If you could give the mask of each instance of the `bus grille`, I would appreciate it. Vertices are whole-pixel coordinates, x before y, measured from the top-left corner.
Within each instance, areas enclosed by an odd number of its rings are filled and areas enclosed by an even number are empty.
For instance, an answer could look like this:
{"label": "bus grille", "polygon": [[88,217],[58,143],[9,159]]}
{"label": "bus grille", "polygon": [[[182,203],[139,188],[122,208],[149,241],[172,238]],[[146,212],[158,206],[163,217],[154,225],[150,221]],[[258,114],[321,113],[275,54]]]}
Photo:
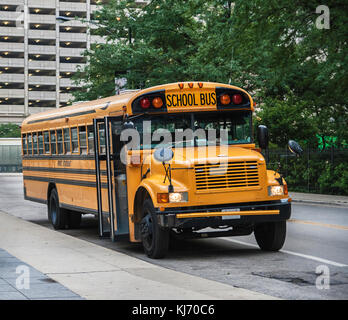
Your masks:
{"label": "bus grille", "polygon": [[259,186],[259,178],[257,161],[245,161],[241,162],[232,162],[216,164],[195,164],[196,190],[230,189],[243,187],[244,188]]}

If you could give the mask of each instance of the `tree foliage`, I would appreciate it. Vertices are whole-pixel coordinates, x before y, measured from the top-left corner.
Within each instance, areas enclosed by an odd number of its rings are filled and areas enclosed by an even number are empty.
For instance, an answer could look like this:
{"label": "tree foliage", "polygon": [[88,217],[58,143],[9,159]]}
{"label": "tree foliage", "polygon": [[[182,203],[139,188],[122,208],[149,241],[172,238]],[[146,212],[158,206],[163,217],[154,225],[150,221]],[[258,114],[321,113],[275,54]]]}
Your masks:
{"label": "tree foliage", "polygon": [[270,0],[231,1],[215,0],[154,0],[142,8],[137,7],[135,1],[112,0],[96,13],[98,27],[95,32],[107,39],[106,44],[94,44],[85,53],[89,63],[74,76],[81,90],[75,91],[75,100],[89,100],[114,94],[114,78],[127,78],[127,88],[143,88],[169,82],[197,80],[230,83],[244,88],[252,93],[261,111],[258,115],[269,127],[275,143],[282,144],[289,138],[310,141],[316,132],[321,136],[338,136],[339,142],[348,141],[347,91],[348,85],[347,71],[348,66],[347,37],[348,6],[346,1],[326,1],[330,14],[330,29],[318,29],[316,25],[318,1]]}
{"label": "tree foliage", "polygon": [[7,123],[9,124],[0,124],[0,138],[16,138],[21,136],[20,132],[20,128],[18,125],[11,123]]}

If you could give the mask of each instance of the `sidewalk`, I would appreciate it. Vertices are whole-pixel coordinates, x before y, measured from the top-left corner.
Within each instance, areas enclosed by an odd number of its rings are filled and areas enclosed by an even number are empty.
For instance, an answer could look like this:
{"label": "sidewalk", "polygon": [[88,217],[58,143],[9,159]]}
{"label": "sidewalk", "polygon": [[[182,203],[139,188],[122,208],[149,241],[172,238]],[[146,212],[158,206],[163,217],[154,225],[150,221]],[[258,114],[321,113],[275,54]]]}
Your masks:
{"label": "sidewalk", "polygon": [[293,202],[295,202],[313,204],[334,205],[347,207],[348,209],[348,196],[341,196],[331,195],[317,194],[303,193],[293,192],[289,192],[289,196],[291,197]]}
{"label": "sidewalk", "polygon": [[82,299],[81,297],[71,291],[47,276],[18,259],[2,249],[0,249],[0,300],[61,300],[65,299],[74,300],[78,300]]}
{"label": "sidewalk", "polygon": [[[36,269],[40,274],[50,278],[62,285],[66,289],[58,288],[66,294],[67,289],[76,294],[70,297],[75,299],[79,297],[90,299],[128,299],[141,300],[145,299],[156,300],[167,299],[180,300],[195,299],[193,300],[232,299],[276,299],[267,295],[209,280],[157,266],[116,251],[108,249],[38,225],[15,217],[0,211],[0,247],[18,259]],[[35,278],[30,278],[34,285]]]}

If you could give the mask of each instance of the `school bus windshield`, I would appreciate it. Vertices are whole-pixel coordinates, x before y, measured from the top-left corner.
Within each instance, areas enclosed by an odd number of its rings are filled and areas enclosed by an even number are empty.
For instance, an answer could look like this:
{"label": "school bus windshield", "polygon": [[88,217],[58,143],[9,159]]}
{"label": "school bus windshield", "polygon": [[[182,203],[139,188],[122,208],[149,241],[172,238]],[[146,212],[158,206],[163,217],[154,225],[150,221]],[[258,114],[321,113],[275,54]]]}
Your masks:
{"label": "school bus windshield", "polygon": [[252,142],[251,133],[251,111],[235,111],[233,112],[213,112],[191,113],[172,114],[150,115],[144,115],[133,120],[136,128],[140,135],[140,149],[147,149],[155,148],[158,144],[167,145],[174,147],[181,147],[204,146],[224,144],[232,145],[237,144],[246,144]]}

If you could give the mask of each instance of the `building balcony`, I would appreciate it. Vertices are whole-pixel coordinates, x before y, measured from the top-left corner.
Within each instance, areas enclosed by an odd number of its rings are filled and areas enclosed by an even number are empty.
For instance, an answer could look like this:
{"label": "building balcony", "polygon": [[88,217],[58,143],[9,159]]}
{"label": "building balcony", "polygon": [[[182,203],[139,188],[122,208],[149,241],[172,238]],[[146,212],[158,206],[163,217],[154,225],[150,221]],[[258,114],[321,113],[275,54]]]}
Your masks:
{"label": "building balcony", "polygon": [[68,101],[73,99],[73,98],[72,94],[64,93],[60,93],[60,102],[68,102]]}
{"label": "building balcony", "polygon": [[54,76],[30,76],[29,78],[28,76],[28,81],[29,85],[56,85],[56,77]]}
{"label": "building balcony", "polygon": [[28,65],[29,67],[29,69],[33,69],[48,70],[52,70],[56,69],[56,61],[29,61]]}
{"label": "building balcony", "polygon": [[59,6],[59,10],[61,11],[72,12],[71,16],[75,16],[73,14],[74,11],[80,12],[84,12],[88,10],[87,9],[86,3],[72,2],[60,2]]}
{"label": "building balcony", "polygon": [[17,83],[24,83],[24,74],[14,74],[16,73],[10,74],[3,73],[1,74],[0,75],[0,82]]}
{"label": "building balcony", "polygon": [[22,58],[1,58],[0,61],[0,67],[24,67],[24,59]]}
{"label": "building balcony", "polygon": [[61,32],[59,36],[59,40],[61,41],[78,42],[86,42],[87,40],[87,35],[84,33],[77,33]]}
{"label": "building balcony", "polygon": [[87,49],[84,48],[59,48],[59,55],[62,57],[81,57],[83,52]]}
{"label": "building balcony", "polygon": [[48,101],[56,100],[56,92],[54,91],[29,91],[29,100],[46,100],[44,101],[50,100]]}
{"label": "building balcony", "polygon": [[2,43],[1,46],[1,51],[18,52],[24,52],[24,43]]}
{"label": "building balcony", "polygon": [[0,89],[0,97],[5,98],[23,98],[25,96],[24,89]]}
{"label": "building balcony", "polygon": [[86,64],[69,63],[60,63],[60,72],[75,72],[77,70],[78,66],[84,67],[83,66]]}
{"label": "building balcony", "polygon": [[32,8],[55,8],[56,6],[56,0],[44,0],[46,1],[38,0],[28,0],[28,6]]}
{"label": "building balcony", "polygon": [[28,48],[29,54],[44,54],[48,55],[49,54],[53,55],[56,54],[56,46],[52,46],[46,45],[48,46],[42,45],[29,45]]}
{"label": "building balcony", "polygon": [[0,27],[0,36],[20,37],[24,37],[24,28],[20,28],[6,27]]}
{"label": "building balcony", "polygon": [[38,39],[56,39],[56,31],[54,30],[29,30],[28,32],[28,36],[29,38]]}

